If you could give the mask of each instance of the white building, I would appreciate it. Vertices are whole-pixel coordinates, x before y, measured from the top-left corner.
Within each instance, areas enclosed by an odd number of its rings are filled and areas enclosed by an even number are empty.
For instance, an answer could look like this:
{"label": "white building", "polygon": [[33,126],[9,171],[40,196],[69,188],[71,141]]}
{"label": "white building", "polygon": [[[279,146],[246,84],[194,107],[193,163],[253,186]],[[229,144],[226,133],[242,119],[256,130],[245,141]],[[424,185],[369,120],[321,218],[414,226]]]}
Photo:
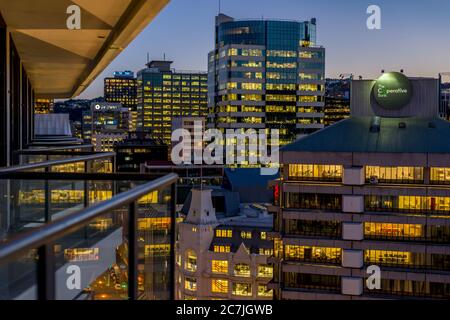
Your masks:
{"label": "white building", "polygon": [[193,189],[190,207],[185,221],[178,224],[178,237],[176,259],[176,298],[182,300],[205,300],[220,299],[237,300],[241,299],[272,300],[272,290],[267,289],[267,283],[273,278],[272,266],[268,265],[267,258],[273,253],[272,242],[267,236],[272,226],[272,217],[266,214],[260,214],[256,209],[242,208],[240,215],[229,218],[220,218],[213,206],[211,190],[203,190]]}

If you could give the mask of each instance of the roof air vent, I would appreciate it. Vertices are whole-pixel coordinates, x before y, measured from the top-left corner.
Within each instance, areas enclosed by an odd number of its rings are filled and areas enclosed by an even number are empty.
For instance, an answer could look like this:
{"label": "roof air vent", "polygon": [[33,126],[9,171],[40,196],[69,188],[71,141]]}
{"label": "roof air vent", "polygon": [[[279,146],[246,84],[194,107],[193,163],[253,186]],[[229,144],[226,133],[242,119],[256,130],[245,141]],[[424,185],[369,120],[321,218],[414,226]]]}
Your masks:
{"label": "roof air vent", "polygon": [[399,123],[399,128],[401,129],[405,129],[406,127],[406,123],[402,122]]}

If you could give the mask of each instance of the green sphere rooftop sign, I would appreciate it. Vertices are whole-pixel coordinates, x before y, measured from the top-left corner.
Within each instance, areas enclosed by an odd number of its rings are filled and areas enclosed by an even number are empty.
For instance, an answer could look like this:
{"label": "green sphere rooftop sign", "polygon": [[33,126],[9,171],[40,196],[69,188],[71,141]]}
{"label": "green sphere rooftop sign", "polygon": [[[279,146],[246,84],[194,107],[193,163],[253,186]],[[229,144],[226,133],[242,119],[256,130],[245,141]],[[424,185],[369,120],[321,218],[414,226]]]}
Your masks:
{"label": "green sphere rooftop sign", "polygon": [[396,72],[390,72],[382,75],[376,82],[373,88],[373,94],[376,101],[382,108],[393,110],[401,109],[401,108],[409,103],[411,99],[412,95],[412,85],[410,81],[404,74]]}

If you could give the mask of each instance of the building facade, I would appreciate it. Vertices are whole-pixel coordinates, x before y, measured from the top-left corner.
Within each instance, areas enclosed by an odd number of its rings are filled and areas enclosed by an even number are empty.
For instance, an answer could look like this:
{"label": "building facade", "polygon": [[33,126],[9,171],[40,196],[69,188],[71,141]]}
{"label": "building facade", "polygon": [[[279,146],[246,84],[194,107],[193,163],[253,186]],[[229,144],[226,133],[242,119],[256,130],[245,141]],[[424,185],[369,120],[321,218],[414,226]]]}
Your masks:
{"label": "building facade", "polygon": [[168,147],[151,139],[151,134],[143,132],[132,132],[127,134],[127,137],[121,141],[115,143],[113,149],[116,154],[116,172],[143,172],[143,166],[149,161],[168,161]]}
{"label": "building facade", "polygon": [[[283,167],[283,178],[273,183],[276,200],[273,209],[275,213],[274,267],[274,280],[271,287],[275,289],[277,299],[351,299],[450,298],[450,205],[449,173],[450,147],[446,140],[450,131],[450,124],[438,118],[438,79],[407,78],[400,74],[389,73],[374,81],[352,81],[352,116],[311,136],[306,137],[282,149],[281,156]],[[366,282],[372,274],[372,268],[378,269],[379,286],[373,287]]]}
{"label": "building facade", "polygon": [[113,78],[104,78],[104,97],[106,102],[113,103],[121,103],[123,107],[128,108],[130,112],[130,131],[135,131],[137,124],[137,80],[133,71],[117,71],[113,73]]}
{"label": "building facade", "polygon": [[325,68],[325,49],[316,45],[316,20],[302,22],[253,20],[239,21],[220,13],[216,18],[215,49],[208,54],[208,101],[209,111],[208,126],[212,128],[227,129],[280,129],[280,143],[284,145],[293,141],[300,136],[311,133],[324,127],[323,114],[325,86],[324,72]]}
{"label": "building facade", "polygon": [[324,125],[327,126],[331,125],[337,122],[350,117],[350,79],[326,79],[326,92],[325,96],[324,117]]}
{"label": "building facade", "polygon": [[272,218],[268,216],[256,216],[252,218],[247,216],[236,216],[232,218],[224,218],[216,215],[210,190],[193,189],[189,210],[185,220],[178,224],[178,234],[176,262],[176,298],[180,300],[217,300],[221,299],[234,300],[272,300],[273,291],[266,286],[273,274],[272,266],[268,264],[267,259],[273,253],[272,244],[267,235],[272,225]]}
{"label": "building facade", "polygon": [[152,61],[147,64],[147,68],[138,72],[137,79],[138,86],[137,91],[138,102],[137,107],[138,118],[137,121],[138,130],[151,131],[154,139],[164,141],[169,147],[171,143],[172,118],[176,117],[185,116],[195,116],[205,117],[207,113],[207,74],[202,72],[177,72],[171,68],[172,61]]}
{"label": "building facade", "polygon": [[82,120],[82,132],[83,140],[87,143],[92,143],[95,151],[99,151],[108,152],[113,151],[114,144],[125,139],[128,135],[129,127],[130,112],[128,108],[124,108],[120,103],[92,103],[89,111],[83,111]]}

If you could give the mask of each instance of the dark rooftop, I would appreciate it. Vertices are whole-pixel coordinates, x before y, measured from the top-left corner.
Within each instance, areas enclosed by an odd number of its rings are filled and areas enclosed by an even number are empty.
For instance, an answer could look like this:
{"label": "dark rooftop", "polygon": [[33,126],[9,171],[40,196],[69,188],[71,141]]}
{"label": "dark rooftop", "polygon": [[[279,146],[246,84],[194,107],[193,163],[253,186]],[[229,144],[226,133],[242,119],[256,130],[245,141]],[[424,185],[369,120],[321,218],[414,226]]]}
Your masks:
{"label": "dark rooftop", "polygon": [[416,117],[402,118],[358,117],[353,117],[342,121],[331,126],[300,139],[297,141],[281,148],[281,152],[297,151],[312,152],[368,152],[391,153],[450,153],[450,122],[440,119],[414,118]]}

